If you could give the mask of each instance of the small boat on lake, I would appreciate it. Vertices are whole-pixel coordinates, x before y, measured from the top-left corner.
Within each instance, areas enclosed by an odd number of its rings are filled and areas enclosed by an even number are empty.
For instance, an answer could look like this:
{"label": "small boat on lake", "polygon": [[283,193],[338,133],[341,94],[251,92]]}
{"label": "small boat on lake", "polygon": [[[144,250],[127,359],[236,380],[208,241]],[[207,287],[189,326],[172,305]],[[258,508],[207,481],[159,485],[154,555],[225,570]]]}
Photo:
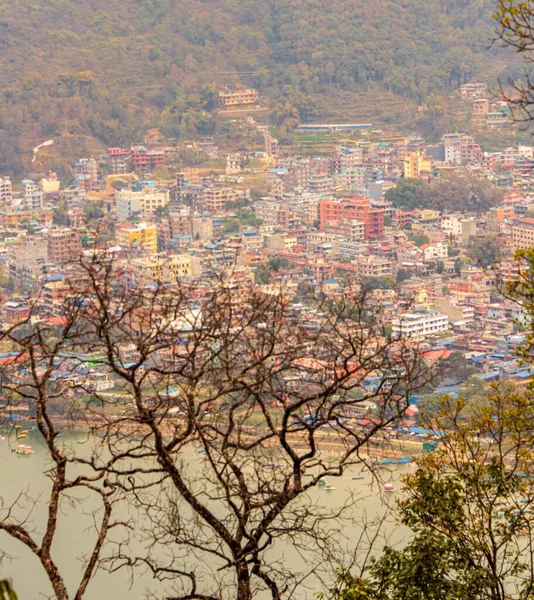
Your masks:
{"label": "small boat on lake", "polygon": [[352,477],[352,480],[361,480],[365,478],[361,475],[356,476]]}
{"label": "small boat on lake", "polygon": [[324,486],[324,490],[327,491],[334,491],[336,489],[332,484],[328,483]]}
{"label": "small boat on lake", "polygon": [[385,484],[384,485],[384,489],[383,487],[384,492],[391,493],[395,492],[395,488],[392,483],[387,483]]}
{"label": "small boat on lake", "polygon": [[16,448],[13,448],[11,451],[19,456],[28,456],[34,453],[34,451],[30,446],[24,445],[20,445]]}

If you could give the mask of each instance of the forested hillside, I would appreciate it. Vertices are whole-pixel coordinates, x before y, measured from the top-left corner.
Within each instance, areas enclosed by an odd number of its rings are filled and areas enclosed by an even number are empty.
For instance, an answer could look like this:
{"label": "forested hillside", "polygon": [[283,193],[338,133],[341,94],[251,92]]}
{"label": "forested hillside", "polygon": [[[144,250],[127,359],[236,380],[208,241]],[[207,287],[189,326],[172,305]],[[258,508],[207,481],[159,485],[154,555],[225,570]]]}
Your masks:
{"label": "forested hillside", "polygon": [[83,3],[65,0],[4,0],[0,5],[0,52],[2,67],[0,74],[0,171],[16,166],[20,149],[49,136],[84,134],[108,144],[125,143],[137,138],[149,127],[160,127],[165,135],[178,136],[212,132],[216,125],[212,111],[216,104],[216,91],[222,86],[234,87],[238,82],[258,88],[271,111],[273,124],[288,128],[302,120],[318,119],[346,94],[363,91],[370,85],[398,97],[401,105],[405,97],[420,104],[433,94],[448,93],[466,80],[498,76],[513,58],[491,45],[493,0],[209,0],[87,0]]}

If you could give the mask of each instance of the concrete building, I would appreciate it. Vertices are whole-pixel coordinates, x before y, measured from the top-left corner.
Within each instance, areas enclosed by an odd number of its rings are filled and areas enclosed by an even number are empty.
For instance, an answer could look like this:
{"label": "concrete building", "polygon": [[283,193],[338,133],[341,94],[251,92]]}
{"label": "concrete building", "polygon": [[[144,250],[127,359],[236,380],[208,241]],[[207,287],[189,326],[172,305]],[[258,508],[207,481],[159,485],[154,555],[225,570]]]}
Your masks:
{"label": "concrete building", "polygon": [[48,255],[50,262],[58,265],[79,260],[82,253],[81,239],[79,232],[66,228],[57,230],[53,229],[48,232]]}
{"label": "concrete building", "polygon": [[283,199],[284,203],[287,203],[290,212],[298,218],[302,223],[309,224],[313,224],[319,217],[319,204],[322,198],[322,194],[312,192],[297,188],[294,191],[284,194]]}
{"label": "concrete building", "polygon": [[262,199],[254,203],[253,207],[255,215],[264,225],[271,225],[275,227],[287,228],[289,217],[289,208],[287,204],[278,200]]}
{"label": "concrete building", "polygon": [[10,205],[12,199],[12,183],[10,177],[4,176],[6,177],[0,177],[0,204]]}
{"label": "concrete building", "polygon": [[170,202],[170,195],[169,190],[152,190],[146,189],[139,191],[127,189],[116,191],[116,212],[118,221],[123,222],[128,220],[137,215],[150,216],[154,214],[157,210],[165,207]]}
{"label": "concrete building", "polygon": [[257,103],[259,99],[259,92],[254,89],[246,89],[244,90],[219,92],[219,101],[222,106],[225,107],[253,104]]}
{"label": "concrete building", "polygon": [[357,264],[358,276],[360,279],[372,277],[383,277],[392,275],[392,264],[391,260],[383,257],[370,255],[366,256],[361,256],[358,260]]}
{"label": "concrete building", "polygon": [[479,98],[487,95],[488,91],[487,84],[483,83],[468,83],[461,86],[460,89],[461,96],[465,98]]}
{"label": "concrete building", "polygon": [[514,221],[511,228],[512,236],[512,244],[514,251],[522,249],[528,249],[534,247],[534,218],[522,218]]}
{"label": "concrete building", "polygon": [[116,224],[115,229],[116,240],[117,244],[129,248],[134,247],[138,247],[146,250],[153,254],[158,251],[157,228],[151,223],[143,222],[138,224],[120,223]]}
{"label": "concrete building", "polygon": [[449,323],[448,317],[437,310],[429,310],[431,311],[413,312],[409,312],[397,318],[394,318],[392,322],[392,337],[398,338],[422,341],[431,336],[448,331]]}
{"label": "concrete building", "polygon": [[26,209],[33,212],[37,212],[41,211],[44,207],[44,194],[40,189],[31,193],[25,194],[23,198],[23,202]]}
{"label": "concrete building", "polygon": [[191,218],[191,225],[193,240],[208,241],[214,239],[214,230],[213,219],[211,215],[194,214]]}
{"label": "concrete building", "polygon": [[131,151],[116,147],[107,149],[107,162],[112,174],[126,174],[132,172]]}
{"label": "concrete building", "polygon": [[210,187],[205,189],[204,189],[201,203],[204,210],[212,214],[218,213],[234,207],[243,199],[243,195],[233,189],[225,187]]}
{"label": "concrete building", "polygon": [[370,198],[356,197],[354,198],[330,199],[321,200],[320,205],[319,216],[321,229],[323,229],[327,223],[332,224],[336,222],[342,222],[348,219],[352,219],[363,222],[365,227],[365,236],[366,240],[378,239],[383,237],[384,233],[384,210],[372,208]]}
{"label": "concrete building", "polygon": [[22,279],[36,279],[42,274],[43,266],[49,261],[48,252],[48,244],[46,239],[31,236],[23,239],[20,243],[13,244],[8,247],[8,258],[9,276],[21,282]]}
{"label": "concrete building", "polygon": [[126,270],[127,277],[131,283],[140,284],[152,282],[165,283],[175,283],[179,278],[189,276],[199,276],[201,272],[200,260],[196,257],[186,254],[168,255],[159,255],[157,254],[149,257],[132,259],[128,264]]}

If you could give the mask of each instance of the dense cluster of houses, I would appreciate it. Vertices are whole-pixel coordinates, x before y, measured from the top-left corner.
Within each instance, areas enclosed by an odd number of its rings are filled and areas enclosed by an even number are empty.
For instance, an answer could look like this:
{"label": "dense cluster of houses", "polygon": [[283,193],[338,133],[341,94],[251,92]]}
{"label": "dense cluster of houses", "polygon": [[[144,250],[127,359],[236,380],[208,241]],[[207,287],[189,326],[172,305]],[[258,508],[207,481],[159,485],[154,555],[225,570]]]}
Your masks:
{"label": "dense cluster of houses", "polygon": [[[513,250],[534,246],[534,196],[529,192],[534,169],[534,147],[517,146],[498,153],[484,152],[473,137],[461,133],[444,135],[440,144],[429,145],[416,133],[401,139],[377,141],[367,136],[326,156],[263,156],[265,161],[263,194],[253,193],[245,186],[248,156],[243,153],[225,155],[225,173],[213,173],[192,169],[177,171],[171,179],[158,180],[151,172],[165,161],[165,149],[134,145],[128,151],[111,147],[105,156],[80,159],[74,166],[74,185],[64,189],[54,172],[36,182],[26,179],[19,184],[0,176],[0,272],[3,288],[0,320],[11,323],[28,315],[30,299],[40,290],[40,312],[46,319],[60,316],[69,280],[77,272],[79,260],[99,248],[114,258],[127,285],[186,282],[201,289],[222,275],[242,290],[253,286],[269,294],[282,293],[296,305],[305,306],[313,295],[334,299],[352,296],[364,287],[386,316],[391,336],[417,342],[432,359],[458,349],[478,370],[482,378],[524,377],[526,372],[514,363],[514,347],[528,321],[526,313],[499,294],[494,270],[482,267],[472,246],[487,239],[500,250],[499,282],[516,276]],[[388,192],[403,179],[416,179],[431,183],[450,173],[487,179],[504,190],[503,202],[486,212],[466,213],[461,209],[446,213],[426,208],[404,210],[388,201]],[[132,172],[120,186],[113,187],[113,176],[127,171]],[[262,134],[269,138],[268,128],[262,127]],[[205,139],[198,150],[207,148]]]}

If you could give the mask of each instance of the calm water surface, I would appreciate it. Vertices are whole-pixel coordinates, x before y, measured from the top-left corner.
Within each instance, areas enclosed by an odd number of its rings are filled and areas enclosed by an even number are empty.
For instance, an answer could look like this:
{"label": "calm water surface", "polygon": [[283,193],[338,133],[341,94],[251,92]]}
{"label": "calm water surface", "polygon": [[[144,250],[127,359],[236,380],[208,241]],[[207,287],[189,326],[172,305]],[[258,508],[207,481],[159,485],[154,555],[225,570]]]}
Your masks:
{"label": "calm water surface", "polygon": [[[10,451],[17,443],[11,439],[0,441],[0,451],[1,495],[6,502],[11,502],[23,492],[36,501],[28,524],[41,530],[46,518],[46,499],[50,484],[45,472],[49,466],[44,448],[37,432],[31,432],[24,441],[34,449],[34,454],[27,457],[18,456]],[[70,591],[74,590],[81,574],[81,560],[95,534],[91,530],[92,519],[87,515],[88,509],[95,506],[94,500],[89,500],[84,507],[71,508],[65,507],[67,516],[61,518],[56,538],[52,550],[52,555],[65,575]],[[0,532],[0,549],[12,557],[1,566],[0,575],[12,579],[20,600],[41,600],[54,596],[36,557],[19,543]],[[318,488],[310,492],[311,497],[316,501],[330,508],[341,506],[355,491],[359,491],[359,498],[353,509],[358,520],[376,518],[388,512],[386,504],[394,504],[394,495],[389,495],[387,502],[369,474],[364,474],[364,480],[352,480],[353,474],[359,474],[359,470],[338,479],[328,480],[336,487],[335,491],[328,492]],[[89,586],[86,600],[104,600],[141,599],[152,593],[163,594],[165,589],[147,574],[138,573],[132,581],[128,572],[121,572],[110,575],[104,572],[99,572]],[[302,559],[292,547],[282,545],[273,547],[272,556],[283,558],[286,564],[302,564]],[[406,533],[390,519],[384,528],[393,543],[401,543]],[[90,453],[90,442],[84,445],[75,444],[80,434],[74,434],[65,438],[65,443],[72,444],[78,454]],[[383,478],[394,482],[409,469],[410,465],[385,474]],[[120,508],[120,519],[139,518],[125,505]],[[359,539],[361,529],[353,525],[354,531],[347,530],[349,538]],[[192,451],[192,461],[199,459]],[[32,503],[27,501],[26,508],[30,508]]]}

